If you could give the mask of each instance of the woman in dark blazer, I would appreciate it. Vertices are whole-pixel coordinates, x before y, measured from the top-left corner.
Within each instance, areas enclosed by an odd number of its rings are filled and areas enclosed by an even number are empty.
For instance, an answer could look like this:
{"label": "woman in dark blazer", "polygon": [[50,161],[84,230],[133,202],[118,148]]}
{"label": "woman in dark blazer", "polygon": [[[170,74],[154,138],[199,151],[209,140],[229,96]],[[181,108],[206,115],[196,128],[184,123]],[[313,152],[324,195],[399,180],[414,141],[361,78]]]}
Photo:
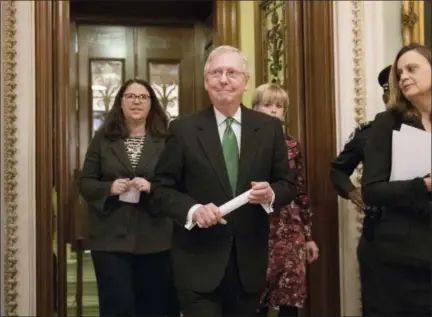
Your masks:
{"label": "woman in dark blazer", "polygon": [[392,135],[394,130],[400,130],[402,123],[431,133],[431,49],[418,44],[412,44],[401,49],[392,67],[390,78],[390,94],[389,109],[376,116],[365,152],[363,183],[363,198],[367,205],[383,207],[382,219],[376,224],[373,242],[363,240],[359,246],[359,256],[367,267],[370,287],[362,293],[368,298],[370,316],[431,316],[432,310],[432,218],[431,179],[430,175],[402,181],[390,181],[392,154]]}
{"label": "woman in dark blazer", "polygon": [[156,316],[169,314],[178,315],[173,295],[170,266],[170,255],[172,224],[170,220],[162,217],[157,217],[148,212],[149,195],[151,191],[151,178],[160,153],[163,149],[168,120],[151,86],[143,80],[134,79],[127,81],[121,86],[106,120],[91,142],[87,151],[79,184],[81,193],[88,204],[90,224],[89,241],[98,287],[100,316]]}

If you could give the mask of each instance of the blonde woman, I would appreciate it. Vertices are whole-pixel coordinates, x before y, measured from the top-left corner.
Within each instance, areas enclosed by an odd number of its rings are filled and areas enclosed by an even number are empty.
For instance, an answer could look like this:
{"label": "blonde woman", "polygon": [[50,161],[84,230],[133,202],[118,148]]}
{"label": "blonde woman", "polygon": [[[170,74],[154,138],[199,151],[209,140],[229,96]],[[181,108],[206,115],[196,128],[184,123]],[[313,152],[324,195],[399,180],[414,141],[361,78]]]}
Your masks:
{"label": "blonde woman", "polygon": [[[306,264],[314,262],[318,257],[318,249],[316,244],[312,239],[311,231],[312,223],[312,214],[309,208],[309,199],[306,188],[306,182],[303,174],[301,148],[299,142],[294,138],[287,135],[286,140],[289,167],[297,172],[296,184],[297,188],[297,196],[291,204],[283,208],[277,213],[272,214],[270,221],[269,246],[269,260],[267,272],[267,284],[261,299],[261,307],[260,312],[266,315],[270,309],[279,310],[279,316],[298,316],[298,309],[302,307],[307,294],[306,277]],[[262,112],[282,120],[289,104],[288,93],[278,85],[269,83],[259,86],[254,93],[252,104],[254,110]]]}

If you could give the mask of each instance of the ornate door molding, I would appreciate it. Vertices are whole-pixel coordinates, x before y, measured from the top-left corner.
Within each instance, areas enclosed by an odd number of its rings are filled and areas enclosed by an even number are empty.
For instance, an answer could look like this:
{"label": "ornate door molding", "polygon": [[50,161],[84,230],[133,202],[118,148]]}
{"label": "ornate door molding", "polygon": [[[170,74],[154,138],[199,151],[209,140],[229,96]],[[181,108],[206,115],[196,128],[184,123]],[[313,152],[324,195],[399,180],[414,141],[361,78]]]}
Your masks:
{"label": "ornate door molding", "polygon": [[18,151],[17,144],[17,109],[18,105],[16,101],[17,95],[17,75],[16,64],[17,60],[16,35],[17,30],[16,5],[15,1],[2,1],[0,5],[1,9],[1,65],[0,67],[2,74],[1,100],[3,108],[1,122],[2,147],[0,151],[2,152],[2,180],[1,189],[3,194],[2,207],[4,201],[4,208],[1,213],[4,232],[2,236],[5,248],[1,250],[2,254],[1,264],[4,265],[2,269],[2,285],[3,289],[1,294],[4,299],[3,307],[0,314],[8,316],[18,316],[18,273],[18,259],[17,255],[18,239],[18,216],[17,212],[18,196],[18,191],[17,187],[18,177],[17,155]]}
{"label": "ornate door molding", "polygon": [[425,40],[425,31],[424,29],[425,25],[424,16],[425,18],[424,5],[424,1],[414,0],[403,0],[401,9],[402,35],[403,46],[413,42],[424,44]]}

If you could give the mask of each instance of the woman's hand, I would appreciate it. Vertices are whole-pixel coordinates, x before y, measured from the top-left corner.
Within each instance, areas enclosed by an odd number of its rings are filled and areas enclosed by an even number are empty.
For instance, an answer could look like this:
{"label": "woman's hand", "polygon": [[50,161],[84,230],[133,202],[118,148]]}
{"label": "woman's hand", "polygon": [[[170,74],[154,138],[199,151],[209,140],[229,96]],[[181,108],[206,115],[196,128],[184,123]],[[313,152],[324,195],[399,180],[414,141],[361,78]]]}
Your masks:
{"label": "woman's hand", "polygon": [[145,178],[136,177],[130,181],[131,186],[134,186],[138,191],[143,192],[150,193],[151,185],[150,181],[149,183]]}
{"label": "woman's hand", "polygon": [[431,182],[431,178],[430,176],[425,178],[424,177],[424,182],[426,186],[431,193],[432,189]]}
{"label": "woman's hand", "polygon": [[307,242],[306,243],[306,254],[308,263],[310,264],[314,262],[318,259],[319,255],[319,250],[315,242],[313,241],[309,241]]}
{"label": "woman's hand", "polygon": [[348,196],[351,202],[353,203],[362,210],[365,209],[365,205],[363,201],[362,196],[361,190],[360,188],[356,188],[356,189],[349,193],[348,192]]}
{"label": "woman's hand", "polygon": [[129,179],[125,178],[127,179],[118,179],[113,182],[111,186],[110,193],[112,195],[119,195],[125,192],[129,189]]}

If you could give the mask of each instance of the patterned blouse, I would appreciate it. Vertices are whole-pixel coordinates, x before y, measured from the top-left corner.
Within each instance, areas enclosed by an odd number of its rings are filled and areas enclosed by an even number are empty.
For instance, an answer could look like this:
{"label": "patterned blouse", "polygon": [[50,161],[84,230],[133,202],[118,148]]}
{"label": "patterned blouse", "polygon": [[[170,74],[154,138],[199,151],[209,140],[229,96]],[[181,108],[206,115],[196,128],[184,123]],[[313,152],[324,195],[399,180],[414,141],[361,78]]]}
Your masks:
{"label": "patterned blouse", "polygon": [[142,136],[138,137],[132,137],[126,138],[124,142],[127,154],[132,167],[135,171],[135,169],[139,162],[144,144],[145,140],[145,136]]}
{"label": "patterned blouse", "polygon": [[291,204],[282,208],[280,212],[272,214],[270,220],[269,247],[269,259],[267,271],[267,284],[265,290],[262,295],[261,304],[263,306],[275,307],[284,305],[291,306],[302,307],[307,294],[306,273],[306,242],[311,240],[312,213],[309,208],[309,198],[307,193],[305,180],[303,175],[303,171],[301,149],[299,142],[292,137],[288,137],[286,141],[288,152],[288,163],[290,168],[296,171],[297,196]]}

